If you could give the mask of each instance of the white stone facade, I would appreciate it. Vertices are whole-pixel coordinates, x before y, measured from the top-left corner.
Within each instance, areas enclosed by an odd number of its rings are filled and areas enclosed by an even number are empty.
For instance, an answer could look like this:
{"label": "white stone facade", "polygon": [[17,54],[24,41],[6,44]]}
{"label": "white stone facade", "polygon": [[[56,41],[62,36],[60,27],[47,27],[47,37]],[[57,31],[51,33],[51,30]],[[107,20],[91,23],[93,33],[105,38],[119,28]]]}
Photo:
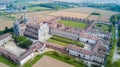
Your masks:
{"label": "white stone facade", "polygon": [[79,41],[91,44],[96,44],[96,41],[94,40],[89,39],[85,38],[79,37]]}
{"label": "white stone facade", "polygon": [[39,41],[42,41],[48,36],[49,32],[49,26],[46,22],[45,24],[40,25],[40,29],[38,31],[38,37]]}

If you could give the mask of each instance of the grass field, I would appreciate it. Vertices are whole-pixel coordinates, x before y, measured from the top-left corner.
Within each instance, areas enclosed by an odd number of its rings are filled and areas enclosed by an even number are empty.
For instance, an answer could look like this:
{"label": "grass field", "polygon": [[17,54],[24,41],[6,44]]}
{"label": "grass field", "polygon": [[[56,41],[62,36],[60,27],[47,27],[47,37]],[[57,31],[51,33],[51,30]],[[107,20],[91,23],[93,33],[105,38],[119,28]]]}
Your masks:
{"label": "grass field", "polygon": [[51,8],[41,7],[38,6],[34,7],[28,7],[27,10],[32,11],[40,11],[49,10]]}
{"label": "grass field", "polygon": [[66,38],[58,36],[54,36],[52,37],[46,41],[54,43],[59,45],[66,46],[70,44],[73,44],[81,47],[85,47],[83,46],[85,45],[77,41]]}
{"label": "grass field", "polygon": [[60,20],[59,23],[61,23],[65,25],[66,26],[76,28],[82,28],[82,29],[86,28],[87,24],[86,22],[78,22],[66,20]]}

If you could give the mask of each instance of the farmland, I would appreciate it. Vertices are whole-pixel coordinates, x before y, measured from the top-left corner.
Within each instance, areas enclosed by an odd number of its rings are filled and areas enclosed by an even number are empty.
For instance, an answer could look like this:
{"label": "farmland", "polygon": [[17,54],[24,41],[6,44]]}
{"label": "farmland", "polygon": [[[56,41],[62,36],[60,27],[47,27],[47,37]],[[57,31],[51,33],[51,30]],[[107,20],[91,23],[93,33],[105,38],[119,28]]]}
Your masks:
{"label": "farmland", "polygon": [[[38,18],[39,23],[40,22],[46,20],[46,21],[55,17],[56,16],[66,16],[71,17],[82,18],[82,19],[86,18],[92,20],[98,20],[106,22],[109,22],[110,15],[111,16],[115,14],[119,14],[116,12],[114,12],[105,10],[101,10],[93,8],[83,7],[79,7],[81,8],[73,8],[67,9],[61,10],[63,9],[56,11],[52,10],[54,11],[47,10],[49,11],[43,11],[29,12],[26,13],[30,19],[37,18]],[[9,28],[13,27],[13,21],[15,20],[11,19],[7,18],[9,17],[4,16],[0,16],[0,30],[2,30],[7,26]],[[15,14],[10,14],[11,16],[17,18],[21,18],[19,17],[25,14],[23,13],[13,13]],[[100,13],[100,15],[91,15],[91,13],[94,13],[92,12]],[[36,9],[34,8],[27,8],[31,10],[32,9],[34,10],[35,9],[35,10],[38,9],[37,7]]]}
{"label": "farmland", "polygon": [[87,23],[85,22],[78,22],[66,20],[60,20],[59,23],[61,23],[65,25],[66,26],[76,28],[80,28],[84,29],[87,25]]}
{"label": "farmland", "polygon": [[10,18],[5,16],[0,16],[0,30],[4,30],[6,26],[7,27],[9,28],[13,27],[13,19]]}
{"label": "farmland", "polygon": [[[81,7],[77,8],[72,8],[63,10],[63,11],[68,12],[78,13],[79,14],[80,12],[81,15],[84,14],[82,15],[86,14],[88,15],[82,17],[87,18],[91,20],[98,20],[102,21],[109,22],[110,15],[111,16],[115,14],[118,14],[118,12],[109,11],[105,10],[102,10],[94,8],[84,7]],[[90,13],[93,13],[94,12],[101,14],[97,16],[90,15],[92,14]],[[80,16],[79,18],[81,18]],[[62,14],[62,13],[61,12],[61,14]],[[64,14],[63,13],[63,15],[64,15]],[[65,14],[65,16],[66,16],[66,15]],[[75,16],[74,15],[74,17],[75,17]],[[77,16],[76,15],[76,17],[77,17]]]}
{"label": "farmland", "polygon": [[[55,59],[48,56],[44,56],[36,63],[32,67],[50,67],[51,66],[51,67],[74,67],[72,65],[69,65],[70,64],[65,63]],[[46,61],[46,62],[43,62],[43,61]],[[46,60],[47,60],[47,61]]]}
{"label": "farmland", "polygon": [[89,16],[89,14],[81,13],[74,12],[64,11],[58,11],[56,12],[48,13],[48,15],[57,16],[64,16],[73,17],[82,18],[83,19]]}

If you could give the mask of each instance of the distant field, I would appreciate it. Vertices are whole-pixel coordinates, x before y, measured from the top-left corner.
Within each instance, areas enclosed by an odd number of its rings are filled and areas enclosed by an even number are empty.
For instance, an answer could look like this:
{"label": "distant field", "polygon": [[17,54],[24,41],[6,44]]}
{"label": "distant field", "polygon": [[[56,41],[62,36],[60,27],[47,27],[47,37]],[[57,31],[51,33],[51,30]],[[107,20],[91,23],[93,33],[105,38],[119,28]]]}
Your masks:
{"label": "distant field", "polygon": [[0,30],[4,30],[6,26],[7,27],[9,28],[13,27],[13,19],[9,18],[5,16],[0,16]]}
{"label": "distant field", "polygon": [[[81,13],[86,14],[88,14],[87,18],[91,20],[93,19],[94,20],[98,20],[102,21],[109,22],[110,15],[111,16],[115,14],[118,14],[118,12],[115,12],[106,10],[102,10],[94,8],[84,7],[81,7],[77,8],[73,8],[62,10],[66,12],[80,13],[81,15]],[[93,12],[100,13],[101,14],[100,18],[99,16],[95,16],[89,15]],[[68,16],[69,16],[69,15],[68,14]],[[85,18],[85,17],[84,16],[84,18]]]}
{"label": "distant field", "polygon": [[66,20],[60,20],[59,23],[61,23],[65,25],[66,26],[76,28],[80,28],[84,29],[87,25],[87,23],[85,22],[78,22]]}
{"label": "distant field", "polygon": [[78,8],[72,8],[64,10],[65,11],[75,12],[79,13],[83,13],[90,14],[98,9],[86,7],[80,7]]}
{"label": "distant field", "polygon": [[[26,13],[28,17],[29,18],[33,19],[34,18],[38,18],[39,21],[43,21],[48,20],[54,18],[53,16],[43,15],[45,12],[45,14],[49,12],[50,11],[39,11],[35,12],[28,12]],[[14,14],[10,14],[14,17],[19,18],[25,14],[23,13],[18,13]]]}
{"label": "distant field", "polygon": [[90,14],[80,13],[67,11],[62,10],[64,11],[55,11],[51,13],[51,12],[46,15],[59,16],[65,16],[78,18],[82,18],[83,19],[88,17],[89,15]]}
{"label": "distant field", "polygon": [[30,11],[38,11],[49,10],[51,8],[42,7],[36,6],[38,7],[28,7],[27,10]]}
{"label": "distant field", "polygon": [[90,15],[88,18],[88,19],[93,20],[99,20],[99,17],[101,16],[97,15]]}
{"label": "distant field", "polygon": [[77,41],[66,38],[58,36],[54,36],[52,37],[46,41],[54,43],[59,45],[66,46],[70,44],[72,44],[76,45],[80,47],[84,47],[84,44],[81,43]]}

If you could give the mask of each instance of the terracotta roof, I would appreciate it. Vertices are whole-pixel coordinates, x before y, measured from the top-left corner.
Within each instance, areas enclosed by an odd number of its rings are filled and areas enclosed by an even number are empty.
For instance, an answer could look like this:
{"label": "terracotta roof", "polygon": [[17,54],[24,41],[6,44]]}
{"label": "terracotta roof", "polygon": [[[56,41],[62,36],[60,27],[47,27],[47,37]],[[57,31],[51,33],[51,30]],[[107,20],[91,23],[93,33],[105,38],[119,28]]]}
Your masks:
{"label": "terracotta roof", "polygon": [[9,33],[7,33],[5,34],[0,36],[0,40],[2,40],[10,36],[13,36]]}
{"label": "terracotta roof", "polygon": [[105,46],[106,44],[101,40],[99,40],[96,44],[93,50],[93,51],[98,52],[100,50],[108,51],[107,50],[109,49]]}
{"label": "terracotta roof", "polygon": [[99,38],[94,36],[92,36],[85,31],[83,29],[80,34],[80,37],[89,39],[94,40],[99,40]]}
{"label": "terracotta roof", "polygon": [[69,45],[66,47],[72,50],[77,51],[78,51],[78,52],[90,55],[92,55],[92,52],[83,48],[79,47],[75,45]]}
{"label": "terracotta roof", "polygon": [[18,57],[19,62],[20,61],[27,57],[28,56],[33,53],[33,49],[29,49],[27,50],[23,53],[19,56],[21,57]]}
{"label": "terracotta roof", "polygon": [[103,54],[101,54],[97,52],[93,52],[89,50],[87,50],[83,48],[79,47],[75,45],[69,45],[65,48],[68,48],[75,51],[85,54],[92,56],[96,56],[104,58],[106,56]]}
{"label": "terracotta roof", "polygon": [[38,50],[39,49],[43,47],[44,45],[44,44],[38,41],[34,43],[29,47],[29,49],[33,49],[33,48]]}
{"label": "terracotta roof", "polygon": [[39,24],[32,24],[30,23],[26,25],[28,28],[39,29]]}

